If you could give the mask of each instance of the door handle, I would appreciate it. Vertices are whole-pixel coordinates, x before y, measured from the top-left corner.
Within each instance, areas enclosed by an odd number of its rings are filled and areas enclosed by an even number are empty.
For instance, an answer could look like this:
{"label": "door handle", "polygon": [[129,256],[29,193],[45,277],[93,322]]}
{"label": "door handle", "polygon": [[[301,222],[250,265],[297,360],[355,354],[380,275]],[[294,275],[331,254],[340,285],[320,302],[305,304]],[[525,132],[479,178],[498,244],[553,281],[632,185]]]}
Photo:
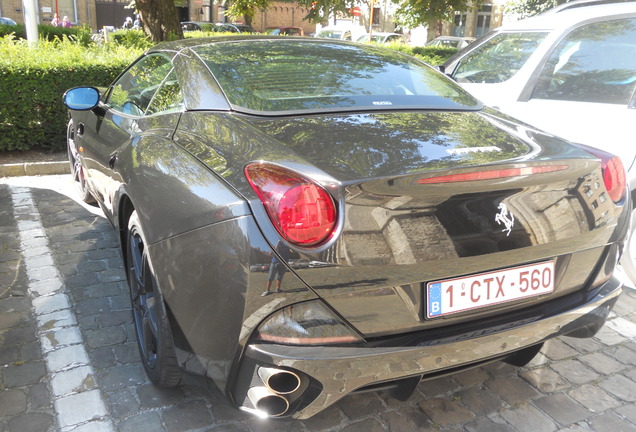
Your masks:
{"label": "door handle", "polygon": [[80,122],[77,127],[76,131],[77,135],[83,135],[84,133],[85,128],[83,123],[81,122]]}

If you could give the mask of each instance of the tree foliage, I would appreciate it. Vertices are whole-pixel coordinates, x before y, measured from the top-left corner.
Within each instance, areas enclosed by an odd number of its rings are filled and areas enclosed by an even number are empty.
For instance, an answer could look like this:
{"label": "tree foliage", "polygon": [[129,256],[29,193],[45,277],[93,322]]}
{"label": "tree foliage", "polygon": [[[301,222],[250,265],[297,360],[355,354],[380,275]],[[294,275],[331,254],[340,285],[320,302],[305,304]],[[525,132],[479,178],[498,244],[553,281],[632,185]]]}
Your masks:
{"label": "tree foliage", "polygon": [[517,15],[520,19],[532,16],[540,13],[557,5],[565,2],[567,0],[509,0],[504,7],[505,13]]}
{"label": "tree foliage", "polygon": [[[474,1],[468,0],[389,0],[397,5],[396,22],[401,25],[413,28],[433,20],[443,20],[450,19],[455,11],[465,11],[478,4],[481,0]],[[298,4],[307,7],[310,11],[305,19],[315,23],[326,21],[331,16],[350,16],[352,7],[360,4],[360,0],[297,0]],[[266,9],[272,0],[233,0],[227,14],[235,18],[246,16],[253,17],[257,9]],[[369,4],[370,0],[363,0],[363,2]]]}
{"label": "tree foliage", "polygon": [[394,0],[398,5],[397,11],[395,17],[397,23],[405,27],[414,28],[420,25],[425,25],[432,21],[440,20],[444,21],[452,19],[454,12],[459,11],[467,11],[473,7],[477,7],[482,1],[458,0]]}

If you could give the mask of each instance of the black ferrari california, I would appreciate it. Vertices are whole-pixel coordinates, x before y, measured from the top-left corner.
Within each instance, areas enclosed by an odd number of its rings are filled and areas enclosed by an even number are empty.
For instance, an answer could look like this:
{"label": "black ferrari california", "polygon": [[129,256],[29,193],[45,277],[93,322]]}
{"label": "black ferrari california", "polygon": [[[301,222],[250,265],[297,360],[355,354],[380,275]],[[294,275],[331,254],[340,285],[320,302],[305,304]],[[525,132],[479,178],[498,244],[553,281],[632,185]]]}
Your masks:
{"label": "black ferrari california", "polygon": [[235,406],[262,416],[308,418],[353,392],[383,390],[405,400],[421,381],[499,360],[522,366],[534,356],[546,340],[557,336],[590,337],[602,327],[623,286],[614,273],[628,226],[630,204],[621,160],[601,151],[572,144],[488,108],[436,70],[409,56],[374,46],[316,39],[237,36],[162,43],[139,58],[107,88],[84,87],[68,90],[63,98],[70,111],[68,150],[72,172],[84,201],[96,201],[118,231],[132,300],[133,318],[143,365],[152,382],[165,387],[179,384],[183,368],[210,378]]}

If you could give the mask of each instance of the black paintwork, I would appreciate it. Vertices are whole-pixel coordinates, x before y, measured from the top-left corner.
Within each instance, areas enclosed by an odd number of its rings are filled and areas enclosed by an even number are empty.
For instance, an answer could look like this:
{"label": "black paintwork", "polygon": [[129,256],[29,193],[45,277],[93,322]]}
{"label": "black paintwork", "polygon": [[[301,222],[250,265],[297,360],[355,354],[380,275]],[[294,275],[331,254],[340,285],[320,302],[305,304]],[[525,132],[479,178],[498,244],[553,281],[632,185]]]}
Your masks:
{"label": "black paintwork", "polygon": [[[204,42],[191,40],[171,43],[153,49],[173,56],[186,107],[181,111],[141,118],[116,112],[103,103],[89,111],[71,111],[73,123],[83,125],[84,134],[75,138],[90,190],[124,239],[128,216],[136,209],[148,243],[148,253],[167,307],[182,365],[212,378],[239,405],[245,398],[245,390],[232,387],[238,374],[253,373],[252,367],[240,367],[244,355],[271,364],[283,364],[285,356],[297,358],[287,364],[311,376],[313,397],[297,403],[299,418],[312,415],[335,401],[333,386],[315,390],[330,379],[320,375],[320,361],[342,368],[347,362],[324,360],[324,351],[314,361],[297,359],[305,352],[316,356],[313,348],[271,346],[271,354],[261,354],[270,348],[249,344],[252,333],[271,312],[302,301],[321,299],[362,336],[367,355],[391,359],[390,347],[411,347],[452,334],[452,344],[484,338],[494,347],[494,334],[505,329],[508,335],[531,322],[568,324],[582,306],[595,304],[601,286],[608,300],[620,293],[620,285],[611,277],[626,232],[629,202],[599,202],[602,184],[599,160],[581,149],[492,110],[475,108],[291,113],[269,116],[234,111],[208,69],[189,48]],[[294,247],[295,264],[289,266],[281,294],[261,298],[268,277],[265,269],[274,246],[281,240],[242,172],[247,163],[262,160],[292,168],[326,187],[338,204],[339,218],[336,237],[312,251]],[[425,319],[424,287],[426,282],[546,260],[555,260],[556,291],[552,294],[432,320]],[[420,179],[457,172],[557,164],[569,168],[545,174],[472,182],[426,185],[417,183]],[[516,223],[508,236],[494,219],[502,202],[515,213]],[[375,371],[376,380],[385,381],[426,373],[423,369],[407,369],[402,374]],[[374,383],[369,365],[364,366],[367,381],[352,381],[345,386],[347,392]],[[514,351],[540,342],[556,333],[547,331],[509,350]],[[495,332],[462,335],[463,329],[476,326],[500,328]],[[506,353],[495,352],[459,359],[464,365]],[[411,362],[413,354],[393,352],[396,360]],[[441,369],[459,366],[451,360],[439,363]],[[523,313],[537,310],[531,321]],[[438,355],[444,343],[435,343]],[[344,358],[350,348],[341,347]],[[239,382],[251,382],[243,374]]]}

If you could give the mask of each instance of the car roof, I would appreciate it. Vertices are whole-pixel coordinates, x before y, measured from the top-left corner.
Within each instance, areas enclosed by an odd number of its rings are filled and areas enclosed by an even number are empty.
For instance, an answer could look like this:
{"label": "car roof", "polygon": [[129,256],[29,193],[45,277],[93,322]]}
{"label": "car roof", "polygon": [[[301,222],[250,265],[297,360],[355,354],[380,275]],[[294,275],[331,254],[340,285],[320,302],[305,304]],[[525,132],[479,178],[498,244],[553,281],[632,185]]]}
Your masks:
{"label": "car roof", "polygon": [[509,24],[499,27],[497,31],[520,30],[551,30],[559,28],[567,28],[582,22],[595,19],[600,19],[605,17],[636,13],[636,1],[631,1],[627,2],[606,4],[596,4],[571,8],[562,9],[555,11],[549,10],[544,13]]}
{"label": "car roof", "polygon": [[443,35],[435,38],[434,40],[457,40],[457,41],[461,40],[476,39],[472,37],[453,36],[447,35]]}

